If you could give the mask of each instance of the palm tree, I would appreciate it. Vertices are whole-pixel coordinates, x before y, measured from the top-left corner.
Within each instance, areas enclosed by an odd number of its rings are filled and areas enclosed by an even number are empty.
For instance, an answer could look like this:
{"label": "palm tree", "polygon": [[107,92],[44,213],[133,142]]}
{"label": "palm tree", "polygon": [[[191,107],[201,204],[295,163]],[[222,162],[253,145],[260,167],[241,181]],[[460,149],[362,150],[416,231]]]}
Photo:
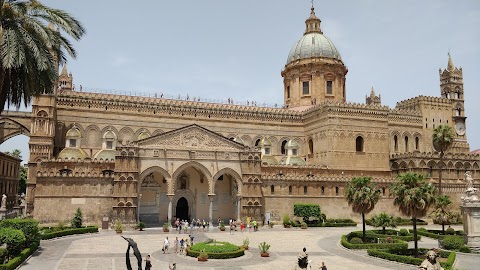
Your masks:
{"label": "palm tree", "polygon": [[435,209],[430,215],[434,221],[442,225],[442,231],[444,235],[445,233],[445,225],[450,223],[452,217],[452,213],[449,210],[450,205],[451,207],[452,202],[449,196],[445,195],[440,195],[435,198]]}
{"label": "palm tree", "polygon": [[371,177],[355,177],[347,184],[346,191],[346,199],[349,205],[351,205],[353,212],[362,214],[363,236],[363,240],[365,243],[366,238],[365,219],[365,215],[373,210],[376,204],[379,200],[381,191],[376,186],[372,181]]}
{"label": "palm tree", "polygon": [[386,227],[390,227],[395,228],[396,226],[396,222],[394,217],[384,212],[381,213],[377,215],[372,218],[372,225],[375,227],[382,227],[382,233],[385,234],[386,234]]}
{"label": "palm tree", "polygon": [[33,96],[43,93],[50,93],[55,89],[58,76],[58,65],[66,62],[66,54],[75,59],[76,53],[69,40],[64,37],[63,32],[77,41],[86,33],[81,23],[64,11],[45,6],[36,0],[19,1],[15,0],[0,0],[0,113],[3,111],[5,104],[19,106],[23,103],[27,105]]}
{"label": "palm tree", "polygon": [[394,196],[394,205],[399,207],[400,212],[405,215],[412,217],[413,224],[415,251],[415,257],[418,257],[417,229],[416,224],[417,218],[425,216],[430,206],[436,201],[434,196],[436,189],[432,184],[428,183],[423,175],[410,172],[405,173],[397,176],[397,180],[393,183],[391,189]]}
{"label": "palm tree", "polygon": [[446,125],[439,125],[438,127],[434,129],[434,132],[432,137],[433,143],[434,148],[438,151],[440,152],[439,181],[439,193],[441,196],[442,192],[442,178],[443,160],[445,152],[449,149],[453,142],[453,137],[454,137],[452,128],[450,126]]}

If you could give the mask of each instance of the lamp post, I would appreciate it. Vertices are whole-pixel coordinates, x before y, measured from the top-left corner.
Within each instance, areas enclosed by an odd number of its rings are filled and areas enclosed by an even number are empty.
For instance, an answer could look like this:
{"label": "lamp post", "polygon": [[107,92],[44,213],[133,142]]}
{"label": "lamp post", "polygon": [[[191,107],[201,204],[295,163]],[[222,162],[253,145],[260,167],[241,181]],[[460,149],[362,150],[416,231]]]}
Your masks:
{"label": "lamp post", "polygon": [[137,203],[137,223],[140,222],[139,215],[140,217],[140,203],[142,195],[141,193],[138,194]]}

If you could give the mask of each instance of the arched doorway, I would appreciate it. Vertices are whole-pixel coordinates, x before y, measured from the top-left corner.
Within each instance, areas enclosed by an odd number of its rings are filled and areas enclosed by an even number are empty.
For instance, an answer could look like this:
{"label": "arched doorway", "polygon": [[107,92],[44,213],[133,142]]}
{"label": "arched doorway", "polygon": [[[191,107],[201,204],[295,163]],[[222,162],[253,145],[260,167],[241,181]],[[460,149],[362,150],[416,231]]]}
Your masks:
{"label": "arched doorway", "polygon": [[187,199],[185,197],[181,197],[178,201],[176,207],[176,217],[180,219],[181,220],[190,220],[189,217],[189,208]]}

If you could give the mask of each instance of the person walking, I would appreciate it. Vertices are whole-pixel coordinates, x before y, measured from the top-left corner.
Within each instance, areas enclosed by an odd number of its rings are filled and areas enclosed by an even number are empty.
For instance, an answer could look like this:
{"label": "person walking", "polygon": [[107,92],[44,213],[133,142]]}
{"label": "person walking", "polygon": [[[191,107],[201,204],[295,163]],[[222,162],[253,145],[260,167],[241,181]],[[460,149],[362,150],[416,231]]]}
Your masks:
{"label": "person walking", "polygon": [[175,262],[171,265],[169,265],[169,269],[172,270],[176,270],[176,263]]}
{"label": "person walking", "polygon": [[166,254],[164,253],[168,253],[169,245],[169,243],[168,236],[167,236],[164,241],[163,253]]}
{"label": "person walking", "polygon": [[324,262],[322,262],[321,266],[318,268],[321,270],[327,270],[327,267],[326,267]]}
{"label": "person walking", "polygon": [[151,270],[151,266],[152,267],[150,255],[147,255],[145,261],[146,261],[145,270]]}
{"label": "person walking", "polygon": [[179,241],[177,236],[174,241],[174,252],[177,253],[178,251],[178,249]]}

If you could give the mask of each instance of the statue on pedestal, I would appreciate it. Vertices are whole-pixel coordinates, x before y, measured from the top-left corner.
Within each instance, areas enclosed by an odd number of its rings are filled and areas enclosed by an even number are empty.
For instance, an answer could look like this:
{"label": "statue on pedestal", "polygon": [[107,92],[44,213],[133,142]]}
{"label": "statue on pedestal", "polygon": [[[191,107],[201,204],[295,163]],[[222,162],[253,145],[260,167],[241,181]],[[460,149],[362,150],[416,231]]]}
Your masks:
{"label": "statue on pedestal", "polygon": [[435,250],[429,250],[426,255],[427,255],[427,257],[421,264],[418,269],[423,270],[443,270],[443,269],[437,259],[439,256]]}
{"label": "statue on pedestal", "polygon": [[2,196],[1,204],[0,208],[5,209],[6,209],[6,205],[7,197],[4,193]]}
{"label": "statue on pedestal", "polygon": [[466,171],[465,174],[466,188],[466,192],[465,190],[466,196],[461,197],[462,202],[478,202],[479,200],[478,196],[476,195],[477,191],[477,190],[474,186],[472,177],[470,171]]}

